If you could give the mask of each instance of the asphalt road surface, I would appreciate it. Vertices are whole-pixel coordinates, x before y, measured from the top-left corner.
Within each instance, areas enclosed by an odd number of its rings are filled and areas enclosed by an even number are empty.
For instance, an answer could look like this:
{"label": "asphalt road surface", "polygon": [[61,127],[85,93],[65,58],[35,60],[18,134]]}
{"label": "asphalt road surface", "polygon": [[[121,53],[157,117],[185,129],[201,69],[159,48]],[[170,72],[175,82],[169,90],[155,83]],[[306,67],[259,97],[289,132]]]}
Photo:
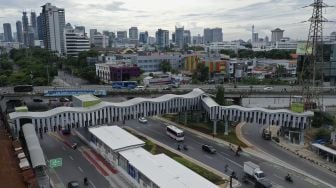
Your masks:
{"label": "asphalt road surface", "polygon": [[[86,176],[90,182],[90,186],[85,187],[100,188],[107,188],[111,187],[110,184],[103,175],[98,172],[96,168],[92,165],[87,160],[78,149],[74,150],[70,147],[72,143],[77,143],[79,148],[85,145],[81,142],[77,136],[69,136],[63,141],[57,137],[57,133],[52,133],[50,134],[44,134],[43,139],[40,139],[40,143],[47,160],[58,158],[63,158],[63,163],[62,167],[58,167],[54,168],[59,178],[63,183],[66,187],[68,182],[73,181],[78,181],[84,188],[83,180]],[[56,136],[52,135],[56,134]]]}
{"label": "asphalt road surface", "polygon": [[[185,139],[184,144],[188,145],[188,151],[180,150],[187,155],[203,163],[224,173],[229,175],[233,171],[235,171],[240,181],[243,175],[243,163],[246,161],[251,161],[259,165],[266,175],[273,183],[279,187],[303,187],[307,188],[319,186],[318,183],[306,177],[299,174],[294,173],[289,170],[275,164],[267,162],[258,158],[256,158],[243,152],[240,157],[236,157],[234,152],[229,149],[228,147],[216,142],[212,140],[207,139],[187,131],[185,131]],[[140,123],[136,120],[125,121],[125,125],[130,127],[160,142],[165,144],[174,149],[177,149],[177,142],[172,139],[166,135],[165,130],[165,126],[160,121],[149,119],[147,124]],[[206,153],[201,150],[201,144],[208,144],[213,146],[217,149],[217,154],[210,154]],[[288,172],[289,173],[293,174],[294,184],[287,183],[284,179]],[[253,187],[253,183],[251,181],[248,185],[244,184],[243,187]],[[226,173],[225,168],[225,164],[229,164],[229,169]]]}
{"label": "asphalt road surface", "polygon": [[275,143],[263,140],[260,135],[261,135],[262,127],[257,125],[247,124],[242,128],[242,130],[243,136],[252,144],[256,146],[260,149],[269,154],[274,156],[283,161],[299,169],[304,171],[309,174],[315,176],[315,177],[332,185],[336,186],[336,175],[328,170],[314,164],[306,160],[302,159],[295,155],[278,147]]}

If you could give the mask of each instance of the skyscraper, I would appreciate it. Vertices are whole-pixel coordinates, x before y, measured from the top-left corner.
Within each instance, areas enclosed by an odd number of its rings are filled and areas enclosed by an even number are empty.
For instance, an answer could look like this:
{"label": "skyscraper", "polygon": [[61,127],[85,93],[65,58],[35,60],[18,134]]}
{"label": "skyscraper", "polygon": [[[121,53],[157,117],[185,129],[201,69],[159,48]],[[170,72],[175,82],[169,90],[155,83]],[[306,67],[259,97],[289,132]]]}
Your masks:
{"label": "skyscraper", "polygon": [[97,33],[97,29],[90,29],[90,44],[93,44],[93,39],[94,35],[98,34]]}
{"label": "skyscraper", "polygon": [[158,29],[158,31],[156,31],[156,44],[157,44],[160,49],[161,47],[161,49],[166,47],[169,46],[169,31],[167,30]]}
{"label": "skyscraper", "polygon": [[148,32],[146,31],[144,32],[140,32],[139,37],[139,42],[143,44],[148,44]]}
{"label": "skyscraper", "polygon": [[205,28],[204,31],[204,44],[215,42],[223,42],[223,35],[222,28]]}
{"label": "skyscraper", "polygon": [[42,24],[43,28],[44,44],[45,48],[51,51],[55,52],[59,55],[63,55],[65,53],[64,46],[64,36],[65,18],[65,14],[64,9],[60,8],[55,7],[57,6],[52,6],[51,3],[48,3],[42,6]]}
{"label": "skyscraper", "polygon": [[86,36],[85,35],[85,31],[83,31],[83,28],[81,28],[75,27],[75,29],[72,27],[70,23],[68,23],[65,28],[64,34],[65,36],[65,54],[68,56],[72,56],[77,57],[80,52],[86,51],[90,50],[90,42]]}
{"label": "skyscraper", "polygon": [[22,22],[21,21],[17,21],[16,24],[17,37],[17,41],[20,43],[23,43],[23,35],[22,26]]}
{"label": "skyscraper", "polygon": [[38,38],[37,19],[36,14],[35,12],[31,12],[30,21],[30,23],[32,27],[34,34],[34,40],[37,40]]}
{"label": "skyscraper", "polygon": [[131,44],[133,44],[137,45],[138,43],[139,36],[138,33],[138,28],[136,27],[131,27],[129,30],[129,39]]}
{"label": "skyscraper", "polygon": [[179,48],[183,48],[184,44],[184,27],[180,27],[182,28],[175,27],[175,42],[177,47]]}
{"label": "skyscraper", "polygon": [[283,37],[284,30],[279,29],[281,28],[277,28],[271,31],[272,32],[271,41],[273,43],[280,41]]}
{"label": "skyscraper", "polygon": [[86,37],[87,36],[85,32],[85,26],[75,26],[75,32],[77,33],[81,33],[82,35]]}
{"label": "skyscraper", "polygon": [[184,30],[184,44],[191,44],[191,34],[190,30]]}
{"label": "skyscraper", "polygon": [[12,34],[11,25],[10,23],[5,23],[3,24],[4,34],[4,41],[7,42],[12,42],[13,40]]}
{"label": "skyscraper", "polygon": [[24,46],[28,46],[28,19],[27,12],[24,11],[23,14],[22,19],[23,35],[23,43],[26,45]]}
{"label": "skyscraper", "polygon": [[42,18],[41,13],[37,18],[37,26],[38,40],[43,40],[43,28],[42,25],[43,27],[42,22]]}

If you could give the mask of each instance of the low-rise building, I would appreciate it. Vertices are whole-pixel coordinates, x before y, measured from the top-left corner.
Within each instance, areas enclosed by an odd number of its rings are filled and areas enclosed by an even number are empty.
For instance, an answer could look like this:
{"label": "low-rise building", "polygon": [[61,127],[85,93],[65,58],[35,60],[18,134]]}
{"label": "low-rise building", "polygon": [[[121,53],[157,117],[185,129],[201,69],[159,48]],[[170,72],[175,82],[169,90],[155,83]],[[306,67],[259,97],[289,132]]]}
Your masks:
{"label": "low-rise building", "polygon": [[112,81],[124,81],[128,80],[133,77],[136,77],[140,76],[141,72],[140,68],[136,65],[135,64],[123,63],[104,63],[100,64],[96,64],[96,74],[100,79],[101,81],[105,83],[109,83]]}
{"label": "low-rise building", "polygon": [[139,56],[134,56],[133,61],[133,63],[137,64],[140,69],[146,72],[152,72],[161,71],[160,64],[164,61],[168,61],[173,69],[179,69],[181,66],[181,61],[180,63],[181,57],[181,55],[179,54],[164,54],[159,53],[155,54],[152,54],[143,56],[137,55]]}

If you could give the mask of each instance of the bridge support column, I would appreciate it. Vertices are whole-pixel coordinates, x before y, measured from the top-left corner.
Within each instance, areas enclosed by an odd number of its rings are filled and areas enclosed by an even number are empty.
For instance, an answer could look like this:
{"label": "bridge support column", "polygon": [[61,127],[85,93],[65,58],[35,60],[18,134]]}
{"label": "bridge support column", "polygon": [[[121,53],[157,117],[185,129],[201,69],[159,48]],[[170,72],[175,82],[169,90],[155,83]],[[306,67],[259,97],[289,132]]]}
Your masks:
{"label": "bridge support column", "polygon": [[299,135],[300,141],[300,145],[304,145],[304,136],[305,132],[302,128],[300,131],[300,137]]}
{"label": "bridge support column", "polygon": [[225,120],[224,122],[225,126],[225,130],[224,135],[228,135],[229,133],[228,129],[229,130],[228,124],[228,120]]}
{"label": "bridge support column", "polygon": [[217,122],[215,119],[213,122],[213,135],[216,135],[217,133]]}

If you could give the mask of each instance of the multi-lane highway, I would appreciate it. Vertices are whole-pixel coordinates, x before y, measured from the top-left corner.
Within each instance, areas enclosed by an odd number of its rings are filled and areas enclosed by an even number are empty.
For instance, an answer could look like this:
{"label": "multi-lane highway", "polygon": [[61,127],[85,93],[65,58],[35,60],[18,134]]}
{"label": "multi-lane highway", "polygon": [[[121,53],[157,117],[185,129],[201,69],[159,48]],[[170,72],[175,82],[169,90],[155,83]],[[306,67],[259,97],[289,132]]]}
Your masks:
{"label": "multi-lane highway", "polygon": [[252,144],[256,147],[271,155],[272,155],[281,160],[296,168],[304,171],[309,174],[314,176],[319,179],[332,185],[336,186],[336,175],[326,169],[320,167],[306,160],[302,159],[295,155],[289,152],[278,147],[275,143],[263,140],[260,135],[261,135],[262,127],[256,125],[250,124],[246,124],[242,129],[243,136]]}
{"label": "multi-lane highway", "polygon": [[[261,159],[254,157],[243,152],[243,153],[240,157],[236,157],[234,153],[228,147],[216,142],[213,140],[204,138],[200,136],[187,131],[185,131],[185,139],[184,143],[189,147],[188,151],[182,151],[187,155],[209,166],[226,174],[230,174],[232,170],[236,172],[240,181],[243,175],[243,163],[246,161],[251,161],[260,165],[265,172],[268,178],[277,185],[281,187],[303,187],[307,188],[319,186],[322,187],[327,187],[319,183],[304,176],[272,163],[267,162]],[[136,120],[126,121],[125,125],[130,127],[174,149],[177,149],[177,143],[165,134],[165,126],[159,121],[150,118],[147,124],[140,123]],[[211,155],[206,153],[201,150],[201,144],[209,144],[214,146],[217,150],[217,154]],[[284,177],[288,174],[287,173],[293,174],[294,184],[290,184],[284,181]],[[229,171],[225,171],[225,164],[229,164]],[[243,187],[252,187],[252,183],[249,183],[249,185],[243,185]]]}
{"label": "multi-lane highway", "polygon": [[[44,134],[43,139],[40,139],[40,141],[42,148],[47,160],[58,158],[62,158],[63,163],[61,167],[57,167],[52,169],[49,168],[50,173],[49,174],[53,180],[54,186],[57,187],[66,187],[68,182],[73,181],[78,181],[83,187],[100,188],[121,187],[125,188],[130,187],[128,183],[122,180],[124,180],[116,170],[106,164],[97,154],[78,138],[75,134],[64,136],[56,132]],[[89,186],[84,186],[83,180],[86,176],[89,181]],[[77,143],[77,149],[75,150],[70,146],[75,143]]]}

